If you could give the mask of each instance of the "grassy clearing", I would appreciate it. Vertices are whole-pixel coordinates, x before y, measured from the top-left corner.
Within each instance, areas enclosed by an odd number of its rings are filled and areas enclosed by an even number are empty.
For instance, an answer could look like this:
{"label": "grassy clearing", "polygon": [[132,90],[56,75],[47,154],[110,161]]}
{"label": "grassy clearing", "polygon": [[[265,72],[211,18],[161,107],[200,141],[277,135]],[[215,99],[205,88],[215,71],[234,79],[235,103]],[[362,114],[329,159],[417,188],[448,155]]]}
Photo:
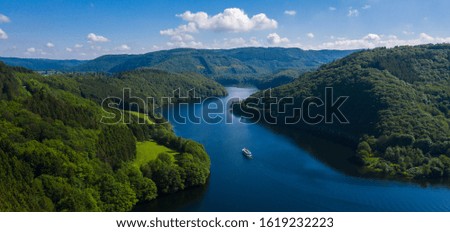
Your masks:
{"label": "grassy clearing", "polygon": [[134,165],[138,167],[152,160],[156,159],[158,154],[165,152],[171,155],[174,161],[173,155],[177,154],[177,152],[171,149],[164,146],[158,144],[154,141],[146,141],[144,142],[137,142],[136,147],[137,145],[137,154],[136,158],[133,162]]}

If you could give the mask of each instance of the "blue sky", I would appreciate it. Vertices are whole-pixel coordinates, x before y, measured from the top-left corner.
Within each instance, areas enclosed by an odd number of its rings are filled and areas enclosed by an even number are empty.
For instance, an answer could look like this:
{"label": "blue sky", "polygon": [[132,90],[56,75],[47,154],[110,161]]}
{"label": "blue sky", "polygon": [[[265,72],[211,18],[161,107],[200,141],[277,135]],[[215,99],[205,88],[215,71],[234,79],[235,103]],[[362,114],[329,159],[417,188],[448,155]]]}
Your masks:
{"label": "blue sky", "polygon": [[138,54],[158,50],[180,47],[211,48],[226,48],[256,46],[298,47],[304,49],[343,49],[370,48],[382,46],[392,47],[398,45],[450,42],[450,13],[450,1],[443,0],[427,1],[412,0],[320,1],[292,0],[240,0],[210,1],[196,0],[164,1],[134,0],[130,1],[93,1],[41,0],[37,1],[13,0],[1,0],[0,5],[0,56],[64,59],[89,59],[105,54]]}

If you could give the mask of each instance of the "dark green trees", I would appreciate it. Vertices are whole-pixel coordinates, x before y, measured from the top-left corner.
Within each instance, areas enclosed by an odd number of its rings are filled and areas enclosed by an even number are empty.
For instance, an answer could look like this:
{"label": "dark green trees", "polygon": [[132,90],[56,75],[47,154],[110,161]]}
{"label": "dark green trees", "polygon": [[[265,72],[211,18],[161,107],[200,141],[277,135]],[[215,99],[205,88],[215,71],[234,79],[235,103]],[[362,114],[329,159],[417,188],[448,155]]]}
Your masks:
{"label": "dark green trees", "polygon": [[172,158],[169,154],[163,153],[159,154],[158,158],[142,166],[141,169],[144,175],[145,176],[154,180],[160,193],[172,193],[186,188],[205,184],[209,175],[210,161],[203,147],[199,144],[193,141],[187,140],[182,140],[183,144],[183,148],[182,153],[177,154]]}
{"label": "dark green trees", "polygon": [[[450,153],[450,44],[430,45],[396,47],[391,49],[381,48],[354,53],[346,57],[321,67],[316,71],[304,74],[291,83],[272,89],[273,97],[294,97],[298,108],[303,100],[308,97],[323,97],[324,87],[333,87],[335,96],[349,96],[341,110],[350,122],[349,124],[341,124],[337,123],[329,124],[323,123],[311,126],[300,123],[295,126],[339,141],[343,141],[354,146],[361,161],[369,172],[390,176],[395,175],[411,178],[449,178],[448,172],[450,168],[447,161]],[[263,93],[256,93],[257,98]]]}
{"label": "dark green trees", "polygon": [[180,167],[173,163],[172,159],[169,154],[162,153],[158,155],[158,158],[152,161],[145,165],[141,169],[145,176],[154,180],[158,189],[160,193],[172,193],[184,189],[184,184],[181,175],[182,171]]}
{"label": "dark green trees", "polygon": [[[183,189],[187,186],[197,185],[207,181],[198,181],[185,183],[186,175],[183,168],[175,162],[166,160],[153,166],[155,175],[143,175],[140,169],[130,164],[136,158],[136,140],[143,141],[153,139],[170,147],[179,153],[185,153],[185,145],[188,141],[174,135],[169,124],[160,125],[138,124],[134,121],[130,124],[100,125],[102,108],[89,99],[96,100],[94,96],[84,96],[80,90],[80,84],[72,77],[43,77],[21,68],[11,68],[0,63],[0,207],[0,211],[130,211],[138,201],[148,201],[156,198],[158,192],[172,192]],[[209,173],[209,160],[204,150],[197,147],[196,151],[204,158],[194,161],[194,165],[201,165],[204,173]],[[97,87],[102,85],[97,82]]]}
{"label": "dark green trees", "polygon": [[98,157],[103,161],[111,165],[115,169],[121,166],[122,163],[127,162],[133,160],[136,156],[136,140],[131,131],[124,125],[110,125],[102,126],[101,131],[99,136],[98,149]]}

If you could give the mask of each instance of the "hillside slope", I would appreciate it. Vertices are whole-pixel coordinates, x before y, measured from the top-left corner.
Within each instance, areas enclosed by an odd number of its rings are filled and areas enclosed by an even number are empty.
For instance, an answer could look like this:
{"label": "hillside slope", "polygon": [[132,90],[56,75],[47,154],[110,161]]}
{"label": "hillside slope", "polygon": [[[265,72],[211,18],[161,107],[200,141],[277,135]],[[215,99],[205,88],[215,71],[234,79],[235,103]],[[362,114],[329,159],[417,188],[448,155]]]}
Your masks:
{"label": "hillside slope", "polygon": [[297,72],[303,72],[314,69],[324,64],[345,56],[355,51],[323,50],[318,51],[310,50],[303,50],[296,48],[271,48],[249,47],[247,48],[225,49],[189,49],[185,48],[159,51],[138,55],[105,55],[92,60],[84,61],[63,61],[53,60],[9,58],[1,58],[6,64],[25,67],[37,71],[53,70],[58,71],[87,72],[119,73],[144,68],[151,68],[176,73],[197,73],[216,80],[224,84],[233,84],[245,82],[249,79],[253,80],[259,78],[268,79],[271,74],[285,70],[291,69]]}
{"label": "hillside slope", "polygon": [[[176,136],[168,123],[159,124],[147,122],[155,118],[142,120],[146,123],[137,123],[143,114],[124,114],[124,122],[100,121],[105,114],[104,110],[87,96],[83,97],[82,82],[78,82],[73,77],[59,76],[44,77],[22,68],[9,67],[0,62],[0,151],[0,211],[129,211],[139,201],[147,201],[156,198],[158,194],[172,193],[193,186],[205,184],[209,174],[210,160],[202,145]],[[151,143],[146,149],[157,149],[154,151],[144,151],[157,156],[136,165],[138,142]],[[159,83],[159,89],[171,88],[163,83]],[[163,153],[156,155],[159,150],[171,151],[171,154]],[[98,82],[94,82],[96,88],[102,88]]]}
{"label": "hillside slope", "polygon": [[[175,97],[173,92],[179,88],[181,97],[187,97],[184,101],[191,101],[193,97],[192,92],[188,96],[188,91],[193,90],[195,93],[195,97],[224,96],[227,94],[225,88],[216,82],[201,75],[193,73],[185,73],[177,74],[158,70],[146,69],[131,71],[112,75],[100,74],[83,74],[61,75],[56,75],[41,77],[41,81],[56,88],[60,88],[90,99],[100,104],[106,97],[117,97],[122,98],[125,89],[130,89],[130,95],[133,97],[138,97],[145,100],[149,97],[155,98],[155,106],[161,106],[163,97]],[[128,110],[134,110],[143,112],[144,108],[140,101],[133,102],[138,104],[140,109],[135,105],[129,105],[127,99],[123,99],[125,100],[119,104],[121,108],[124,104]],[[180,101],[181,99],[177,97],[172,101]],[[148,106],[152,108],[152,102],[148,102]],[[60,78],[64,80],[61,84]]]}
{"label": "hillside slope", "polygon": [[[301,107],[302,100],[312,96],[324,99],[325,87],[333,87],[335,101],[340,96],[350,96],[340,109],[349,122],[345,124],[339,123],[335,117],[332,124],[322,122],[315,125],[308,125],[303,122],[296,124],[298,130],[309,130],[339,140],[354,144],[361,161],[369,172],[393,176],[395,175],[418,178],[450,178],[450,45],[424,45],[412,47],[398,47],[390,49],[381,48],[355,53],[330,64],[322,66],[319,70],[302,75],[293,82],[273,89],[272,96],[279,97],[293,97],[296,101],[295,107]],[[323,107],[313,107],[312,115],[324,111]],[[264,93],[258,92],[254,97],[262,97]],[[271,112],[281,118],[282,114]]]}
{"label": "hillside slope", "polygon": [[85,63],[75,68],[78,71],[98,71],[114,73],[132,70],[143,67],[148,67],[173,72],[193,72],[201,74],[211,78],[220,80],[229,79],[253,78],[285,69],[309,70],[342,57],[351,53],[353,51],[307,51],[295,48],[239,48],[227,50],[221,49],[216,50],[194,49],[176,49],[164,51],[160,51],[139,55],[119,55],[103,56]]}

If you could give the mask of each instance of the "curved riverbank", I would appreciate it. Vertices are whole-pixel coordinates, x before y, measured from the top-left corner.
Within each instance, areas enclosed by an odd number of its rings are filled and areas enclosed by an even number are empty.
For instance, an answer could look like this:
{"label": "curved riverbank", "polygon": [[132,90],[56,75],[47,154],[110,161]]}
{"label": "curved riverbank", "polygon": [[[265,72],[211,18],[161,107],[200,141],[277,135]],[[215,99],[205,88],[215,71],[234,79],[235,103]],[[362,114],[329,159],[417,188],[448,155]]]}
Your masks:
{"label": "curved riverbank", "polygon": [[[203,144],[211,158],[211,173],[209,184],[205,187],[188,189],[180,193],[161,197],[149,204],[142,204],[134,210],[143,211],[450,211],[450,203],[448,198],[450,191],[449,187],[432,185],[425,188],[419,184],[389,180],[361,178],[350,170],[347,160],[335,158],[335,154],[345,155],[350,150],[344,146],[303,134],[297,134],[298,138],[284,132],[270,129],[263,125],[243,123],[234,115],[223,116],[233,118],[232,124],[220,123],[213,124],[197,123],[178,124],[173,120],[173,116],[186,114],[190,106],[198,116],[202,111],[202,105],[186,105],[178,109],[171,109],[166,116],[173,125],[177,135],[195,140]],[[229,95],[221,100],[237,97],[246,98],[256,89],[242,88],[227,88]],[[245,145],[254,153],[254,160],[249,160],[242,156],[241,150]]]}

